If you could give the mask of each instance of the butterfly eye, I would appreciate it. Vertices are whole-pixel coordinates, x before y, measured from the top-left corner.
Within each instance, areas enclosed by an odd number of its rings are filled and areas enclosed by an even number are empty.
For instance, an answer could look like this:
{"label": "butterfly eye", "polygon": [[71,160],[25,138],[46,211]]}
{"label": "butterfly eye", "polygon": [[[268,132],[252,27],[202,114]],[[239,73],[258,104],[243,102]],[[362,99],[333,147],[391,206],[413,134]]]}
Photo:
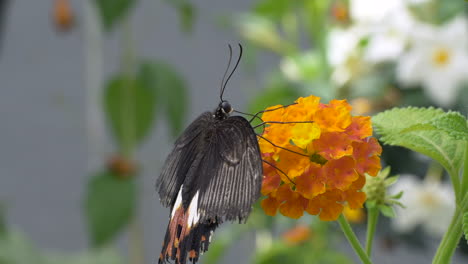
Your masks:
{"label": "butterfly eye", "polygon": [[221,104],[221,107],[224,113],[228,114],[232,112],[233,110],[229,102],[225,101],[224,100]]}

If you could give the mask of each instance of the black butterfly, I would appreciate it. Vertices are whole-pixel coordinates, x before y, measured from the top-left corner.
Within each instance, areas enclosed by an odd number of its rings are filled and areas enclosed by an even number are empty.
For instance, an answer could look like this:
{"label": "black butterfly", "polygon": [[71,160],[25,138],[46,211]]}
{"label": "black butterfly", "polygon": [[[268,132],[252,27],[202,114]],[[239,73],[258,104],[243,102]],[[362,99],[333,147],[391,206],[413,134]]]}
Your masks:
{"label": "black butterfly", "polygon": [[[249,121],[240,116],[231,116],[233,109],[228,101],[223,100],[222,96],[227,83],[237,67],[242,55],[242,47],[240,44],[240,55],[234,68],[225,83],[223,78],[220,94],[220,103],[214,112],[205,112],[189,125],[175,143],[174,148],[167,158],[156,186],[162,204],[167,207],[171,206],[171,215],[159,260],[160,264],[170,260],[184,264],[187,258],[193,263],[197,262],[201,253],[207,251],[214,230],[224,221],[245,221],[250,213],[254,202],[259,198],[263,172],[261,155],[255,132]],[[227,71],[228,71],[233,49],[229,46],[231,54]]]}

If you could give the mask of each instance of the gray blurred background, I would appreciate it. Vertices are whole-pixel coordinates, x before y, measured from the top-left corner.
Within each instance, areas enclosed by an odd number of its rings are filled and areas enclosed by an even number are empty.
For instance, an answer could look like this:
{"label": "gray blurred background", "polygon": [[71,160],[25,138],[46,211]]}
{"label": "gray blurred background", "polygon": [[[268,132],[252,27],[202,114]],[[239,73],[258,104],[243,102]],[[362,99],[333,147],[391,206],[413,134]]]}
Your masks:
{"label": "gray blurred background", "polygon": [[[46,248],[70,251],[87,248],[86,228],[81,208],[85,185],[90,173],[98,168],[113,151],[109,136],[101,127],[91,128],[91,139],[87,119],[88,107],[93,108],[86,100],[84,29],[85,25],[82,0],[70,1],[78,19],[77,29],[65,34],[59,33],[54,29],[51,17],[52,1],[11,0],[7,11],[2,47],[0,53],[0,79],[1,83],[0,110],[1,129],[0,174],[2,178],[0,186],[0,199],[7,204],[7,217],[9,223],[24,231],[34,242]],[[138,57],[163,59],[173,64],[185,78],[190,88],[190,100],[188,122],[204,111],[213,109],[218,103],[219,85],[227,59],[227,43],[238,43],[236,36],[215,25],[220,14],[246,9],[250,1],[201,1],[197,3],[199,15],[192,34],[181,33],[176,11],[160,1],[150,0],[140,0],[131,15]],[[158,120],[156,128],[137,155],[143,169],[140,216],[144,223],[146,260],[155,259],[158,255],[167,223],[169,211],[160,205],[154,189],[155,179],[173,141],[167,134],[163,120]],[[103,65],[105,79],[118,69],[120,52],[118,30],[103,40]],[[248,97],[246,91],[240,89],[243,74],[241,69],[231,81],[225,96],[237,107],[242,108]],[[249,248],[249,244],[243,244],[243,249]]]}
{"label": "gray blurred background", "polygon": [[[102,119],[101,113],[93,111],[98,107],[87,99],[85,64],[93,62],[96,58],[87,57],[85,28],[87,24],[83,1],[77,0],[71,1],[77,19],[77,28],[66,34],[55,31],[50,15],[52,1],[15,0],[10,2],[6,13],[3,38],[0,50],[0,80],[2,93],[0,97],[0,200],[5,202],[8,223],[23,231],[41,248],[68,251],[87,249],[87,234],[82,208],[82,201],[87,180],[114,151],[111,139],[104,126],[95,126],[96,122]],[[219,85],[227,59],[227,43],[238,43],[239,39],[236,34],[220,27],[220,17],[224,14],[239,12],[249,9],[251,1],[244,0],[230,1],[197,1],[198,15],[192,34],[181,33],[176,11],[159,0],[140,0],[131,15],[134,35],[138,57],[163,59],[176,67],[185,78],[190,87],[190,102],[187,123],[203,111],[212,110],[218,103]],[[138,177],[142,184],[139,218],[143,221],[145,254],[147,263],[152,263],[159,255],[160,247],[167,223],[169,210],[161,206],[154,190],[154,183],[165,157],[170,150],[173,140],[167,134],[164,120],[158,120],[156,128],[137,154],[143,173]],[[252,94],[256,93],[260,88],[254,86],[255,80],[248,80],[241,66],[227,88],[225,96],[235,108],[243,109]],[[95,81],[102,82],[119,68],[120,47],[119,30],[102,39],[104,79]],[[377,263],[429,263],[433,254],[414,254],[413,249],[400,247],[389,255],[376,247]],[[244,239],[230,250],[223,263],[246,263],[254,245],[253,236]],[[127,247],[127,235],[123,234],[118,244],[122,249]],[[271,64],[261,60],[258,68],[266,72]],[[348,245],[344,243],[342,250],[354,255]]]}

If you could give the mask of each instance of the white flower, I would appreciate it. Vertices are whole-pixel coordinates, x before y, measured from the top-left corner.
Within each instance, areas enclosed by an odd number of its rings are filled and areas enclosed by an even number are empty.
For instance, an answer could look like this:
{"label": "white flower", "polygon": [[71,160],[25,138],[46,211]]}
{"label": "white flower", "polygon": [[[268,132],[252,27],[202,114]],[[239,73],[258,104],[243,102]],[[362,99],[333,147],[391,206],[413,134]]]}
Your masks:
{"label": "white flower", "polygon": [[368,44],[365,50],[364,59],[372,63],[377,63],[396,60],[404,51],[408,43],[408,39],[415,30],[417,30],[418,24],[408,10],[402,7],[401,9],[395,9],[389,12],[386,19],[377,23],[368,25],[370,33],[369,34]]}
{"label": "white flower", "polygon": [[360,71],[362,61],[361,58],[361,51],[359,45],[360,42],[367,33],[364,28],[358,27],[351,27],[346,29],[335,28],[330,31],[328,37],[328,50],[327,55],[329,64],[333,67],[332,80],[339,85],[343,85],[356,75],[356,73]]}
{"label": "white flower", "polygon": [[350,0],[350,8],[351,16],[353,20],[359,22],[372,23],[379,22],[387,18],[389,14],[393,12],[394,10],[398,10],[404,7],[405,0],[388,0],[384,1],[368,0]]}
{"label": "white flower", "polygon": [[390,191],[393,195],[403,190],[404,193],[400,201],[406,208],[396,207],[396,211],[397,217],[392,219],[393,228],[400,232],[409,232],[417,226],[421,225],[428,234],[435,236],[442,236],[448,228],[455,209],[455,203],[453,190],[450,185],[431,180],[422,181],[411,175],[402,175],[395,185],[391,187]]}
{"label": "white flower", "polygon": [[397,65],[397,77],[400,82],[407,86],[422,84],[428,96],[434,100],[439,106],[450,106],[456,99],[458,91],[462,82],[468,80],[468,29],[466,17],[457,17],[452,21],[439,27],[428,25],[421,26],[418,31],[414,31],[410,49],[402,56]]}

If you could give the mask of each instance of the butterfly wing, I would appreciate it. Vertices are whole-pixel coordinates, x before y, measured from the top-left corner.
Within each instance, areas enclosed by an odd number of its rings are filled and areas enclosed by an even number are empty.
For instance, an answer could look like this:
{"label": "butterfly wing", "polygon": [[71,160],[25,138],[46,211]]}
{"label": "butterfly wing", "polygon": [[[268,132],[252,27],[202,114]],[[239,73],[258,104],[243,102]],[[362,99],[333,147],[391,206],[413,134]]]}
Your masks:
{"label": "butterfly wing", "polygon": [[196,187],[186,191],[193,193],[186,196],[192,197],[196,194],[192,192],[199,192],[197,206],[200,222],[216,220],[220,222],[224,220],[245,220],[249,214],[252,208],[252,204],[259,198],[262,179],[262,162],[259,148],[255,133],[249,122],[245,118],[238,116],[234,116],[218,122],[214,127],[203,158],[199,164],[197,176],[195,181],[190,181],[190,186]]}
{"label": "butterfly wing", "polygon": [[205,112],[190,124],[176,141],[173,149],[167,158],[162,169],[162,171],[156,183],[156,189],[159,194],[161,202],[166,208],[173,205],[177,197],[178,192],[182,185],[190,168],[196,167],[196,163],[199,162],[203,155],[203,134],[213,121],[212,114],[209,112]]}

